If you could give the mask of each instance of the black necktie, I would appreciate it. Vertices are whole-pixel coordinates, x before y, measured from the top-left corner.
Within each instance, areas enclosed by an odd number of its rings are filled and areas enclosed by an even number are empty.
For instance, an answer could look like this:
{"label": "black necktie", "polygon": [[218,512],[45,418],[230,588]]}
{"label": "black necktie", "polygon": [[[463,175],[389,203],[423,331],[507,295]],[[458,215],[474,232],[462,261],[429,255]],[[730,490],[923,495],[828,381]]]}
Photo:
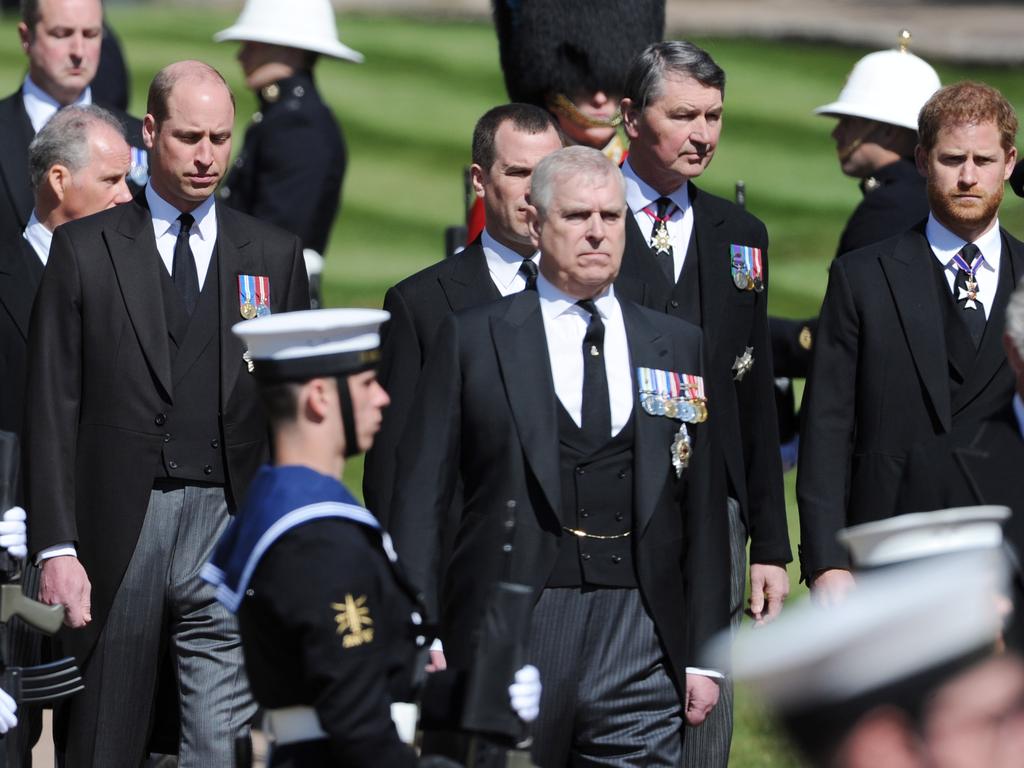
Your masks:
{"label": "black necktie", "polygon": [[656,216],[652,232],[650,246],[656,261],[668,279],[670,283],[676,283],[673,248],[668,239],[667,219],[673,204],[669,198],[661,197],[656,200]]}
{"label": "black necktie", "polygon": [[518,271],[518,272],[525,280],[525,290],[536,290],[536,285],[538,272],[538,268],[532,259],[524,259]]}
{"label": "black necktie", "polygon": [[962,316],[966,324],[975,347],[979,347],[985,330],[986,320],[984,305],[978,298],[971,299],[969,294],[977,292],[976,271],[980,264],[976,268],[974,264],[980,252],[977,246],[972,243],[967,243],[961,250],[959,255],[966,264],[975,268],[975,277],[961,267],[957,271],[954,284],[954,298],[956,303],[962,311]]}
{"label": "black necktie", "polygon": [[582,345],[584,364],[581,416],[581,429],[592,445],[601,446],[610,439],[611,427],[610,402],[603,347],[605,327],[593,300],[586,299],[576,302],[579,306],[590,314],[590,321]]}
{"label": "black necktie", "polygon": [[197,303],[200,292],[195,261],[189,242],[190,230],[194,222],[194,217],[187,213],[182,213],[178,218],[180,225],[174,250],[172,273],[172,281],[183,299],[187,312],[191,316]]}

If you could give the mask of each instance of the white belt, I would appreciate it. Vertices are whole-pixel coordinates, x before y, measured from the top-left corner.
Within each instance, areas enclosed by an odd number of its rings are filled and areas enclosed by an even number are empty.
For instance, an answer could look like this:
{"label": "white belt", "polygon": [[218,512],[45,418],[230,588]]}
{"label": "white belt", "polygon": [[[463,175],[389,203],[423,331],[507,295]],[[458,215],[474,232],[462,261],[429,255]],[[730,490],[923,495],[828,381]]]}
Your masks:
{"label": "white belt", "polygon": [[[263,717],[263,729],[267,736],[273,743],[281,746],[298,742],[319,740],[327,738],[327,734],[322,728],[316,712],[312,707],[296,706],[283,708],[265,710]],[[416,727],[418,720],[418,705],[411,703],[397,702],[392,704],[390,709],[391,717],[402,741],[410,745],[414,744]]]}

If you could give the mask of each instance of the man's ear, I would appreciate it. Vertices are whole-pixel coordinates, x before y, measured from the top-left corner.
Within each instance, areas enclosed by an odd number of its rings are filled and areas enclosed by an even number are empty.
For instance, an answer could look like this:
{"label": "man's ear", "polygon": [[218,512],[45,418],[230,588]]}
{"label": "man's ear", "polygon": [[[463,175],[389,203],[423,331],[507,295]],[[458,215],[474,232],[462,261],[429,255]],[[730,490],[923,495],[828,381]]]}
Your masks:
{"label": "man's ear", "polygon": [[622,118],[622,122],[627,135],[631,140],[635,140],[639,134],[639,128],[642,117],[640,111],[631,98],[623,98],[620,102],[620,111]]}
{"label": "man's ear", "polygon": [[541,227],[539,214],[535,206],[531,204],[527,194],[527,199],[528,207],[526,211],[526,216],[531,242],[535,248],[540,248],[540,233]]}
{"label": "man's ear", "polygon": [[485,193],[484,180],[485,172],[481,166],[475,163],[470,166],[471,183],[477,198],[485,198]]}
{"label": "man's ear", "polygon": [[152,114],[146,114],[143,119],[142,132],[142,137],[144,145],[147,150],[152,150],[155,143],[155,138],[157,130],[155,119]]}
{"label": "man's ear", "polygon": [[18,24],[18,33],[21,46],[23,50],[27,51],[32,41],[33,36],[32,31],[23,21]]}
{"label": "man's ear", "polygon": [[928,153],[921,144],[915,146],[915,161],[918,172],[922,177],[927,178],[928,176]]}
{"label": "man's ear", "polygon": [[67,189],[72,182],[72,175],[70,171],[66,166],[59,164],[54,164],[47,172],[45,182],[49,187],[53,195],[57,201],[63,202]]}

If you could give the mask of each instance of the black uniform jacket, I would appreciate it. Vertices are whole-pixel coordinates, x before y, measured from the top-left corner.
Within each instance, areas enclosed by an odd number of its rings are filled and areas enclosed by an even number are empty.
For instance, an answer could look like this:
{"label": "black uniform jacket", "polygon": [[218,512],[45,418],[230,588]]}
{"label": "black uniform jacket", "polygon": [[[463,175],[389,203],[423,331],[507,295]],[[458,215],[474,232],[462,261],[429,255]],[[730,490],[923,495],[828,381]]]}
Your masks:
{"label": "black uniform jacket", "polygon": [[[528,584],[538,596],[554,567],[560,545],[576,546],[561,524],[571,525],[576,514],[563,517],[556,402],[539,300],[535,292],[527,291],[447,317],[422,375],[417,399],[399,454],[401,467],[391,525],[395,543],[413,580],[424,588],[428,610],[436,616],[440,600],[445,653],[455,666],[465,668],[491,587],[499,579]],[[679,483],[670,462],[670,450],[679,422],[645,413],[634,398],[634,559],[638,584],[667,655],[670,672],[681,690],[687,663],[692,663],[699,645],[728,621],[728,544],[725,512],[705,503],[709,482],[707,425],[691,427],[695,442],[690,466]],[[680,372],[699,371],[702,365],[699,329],[620,298],[632,368],[640,366]],[[437,585],[439,542],[454,488],[461,478],[465,499],[442,591]],[[515,504],[516,528],[510,572],[506,572],[501,552],[507,534],[502,523],[509,504]],[[709,419],[718,418],[712,406]]]}
{"label": "black uniform jacket", "polygon": [[[62,631],[68,649],[82,661],[92,648],[137,542],[161,453],[166,412],[187,403],[176,403],[159,269],[165,269],[156,248],[151,218],[141,192],[133,202],[57,227],[33,312],[29,339],[24,458],[30,516],[30,549],[33,553],[62,542],[74,542],[92,585],[92,622],[84,629]],[[210,329],[211,342],[218,334],[221,352],[219,391],[221,437],[227,474],[226,492],[230,509],[240,500],[255,470],[268,458],[267,428],[255,384],[243,359],[242,342],[229,330],[239,320],[238,274],[269,276],[272,313],[308,308],[308,285],[298,240],[287,233],[218,205],[218,275],[209,275],[205,286],[220,287],[219,327]]]}
{"label": "black uniform jacket", "polygon": [[34,250],[20,233],[5,239],[0,249],[0,372],[0,429],[17,433],[21,431],[26,372],[26,351],[32,305],[43,271],[43,264]]}
{"label": "black uniform jacket", "polygon": [[[804,398],[797,492],[800,506],[802,562],[805,577],[827,568],[848,567],[848,558],[834,536],[844,526],[893,516],[908,452],[915,444],[952,431],[954,427],[988,418],[1012,400],[1014,380],[1001,345],[1005,303],[998,300],[992,308],[977,357],[969,370],[956,370],[947,345],[942,312],[935,273],[935,257],[924,234],[924,221],[919,226],[896,237],[840,257],[833,262],[822,311],[812,368]],[[1024,245],[1004,232],[1000,280],[1024,277]],[[964,380],[951,396],[953,373]]]}
{"label": "black uniform jacket", "polygon": [[[0,236],[9,237],[24,231],[34,206],[34,197],[30,182],[28,159],[28,148],[35,134],[24,105],[22,91],[20,90],[0,101],[0,145],[4,148],[0,155]],[[125,128],[127,142],[133,147],[144,152],[141,121],[117,109],[106,107],[121,121]],[[133,175],[144,171],[134,167],[139,152],[133,150]],[[141,188],[132,184],[129,178],[133,192]]]}
{"label": "black uniform jacket", "polygon": [[[341,188],[347,162],[346,147],[342,132],[329,107],[322,101],[310,73],[303,72],[264,88],[259,92],[260,108],[247,129],[243,146],[219,194],[221,199],[233,208],[280,227],[298,236],[304,246],[323,254],[339,207]],[[273,100],[268,98],[268,93],[275,94]]]}
{"label": "black uniform jacket", "polygon": [[[714,503],[725,515],[727,492],[739,501],[751,540],[750,559],[757,563],[785,563],[791,559],[786,518],[767,315],[768,239],[764,224],[735,204],[701,190],[691,183],[688,190],[693,208],[696,252],[687,254],[687,260],[697,257],[699,266],[700,323],[704,338],[706,392],[714,418],[709,421],[721,459],[719,497]],[[683,318],[693,317],[678,288],[668,283],[631,215],[627,224],[627,244],[617,289],[627,277],[644,283],[650,292],[642,302],[646,306]],[[730,244],[760,247],[763,256],[765,293],[736,289],[730,272]],[[738,381],[734,380],[734,362],[750,347],[754,366]],[[633,294],[624,289],[622,293],[637,301]]]}
{"label": "black uniform jacket", "polygon": [[417,762],[415,752],[399,740],[389,712],[392,701],[412,701],[414,672],[419,657],[411,617],[417,606],[413,590],[397,578],[381,544],[378,530],[347,520],[332,518],[309,521],[290,530],[274,543],[260,559],[238,612],[247,672],[255,699],[265,708],[313,706],[328,739],[307,746],[318,751],[321,762],[295,758],[295,765],[382,766],[414,766]]}

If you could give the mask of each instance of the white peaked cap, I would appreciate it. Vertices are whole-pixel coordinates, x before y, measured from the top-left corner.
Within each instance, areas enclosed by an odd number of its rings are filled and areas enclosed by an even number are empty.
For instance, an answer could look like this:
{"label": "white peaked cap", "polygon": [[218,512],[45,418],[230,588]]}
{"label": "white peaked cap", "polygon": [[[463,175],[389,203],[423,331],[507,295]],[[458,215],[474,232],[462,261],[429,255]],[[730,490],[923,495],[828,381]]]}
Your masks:
{"label": "white peaked cap", "polygon": [[292,47],[358,63],[364,62],[363,54],[341,43],[338,37],[334,11],[330,0],[248,0],[234,25],[215,34],[214,41],[251,41]]}
{"label": "white peaked cap", "polygon": [[1002,526],[1012,513],[1006,506],[973,506],[899,515],[890,518],[850,527],[839,532],[837,539],[849,549],[854,568],[871,568],[972,549],[1001,547],[1003,542]]}
{"label": "white peaked cap", "polygon": [[731,637],[727,631],[713,642],[702,665],[731,671],[736,680],[752,687],[767,704],[783,712],[850,700],[936,668],[994,644],[1002,624],[995,595],[1005,587],[1008,567],[1001,550],[987,549],[918,561],[859,576],[856,587],[837,608],[824,608],[809,600],[787,609],[777,621],[760,628],[745,628],[737,634],[730,658]]}

